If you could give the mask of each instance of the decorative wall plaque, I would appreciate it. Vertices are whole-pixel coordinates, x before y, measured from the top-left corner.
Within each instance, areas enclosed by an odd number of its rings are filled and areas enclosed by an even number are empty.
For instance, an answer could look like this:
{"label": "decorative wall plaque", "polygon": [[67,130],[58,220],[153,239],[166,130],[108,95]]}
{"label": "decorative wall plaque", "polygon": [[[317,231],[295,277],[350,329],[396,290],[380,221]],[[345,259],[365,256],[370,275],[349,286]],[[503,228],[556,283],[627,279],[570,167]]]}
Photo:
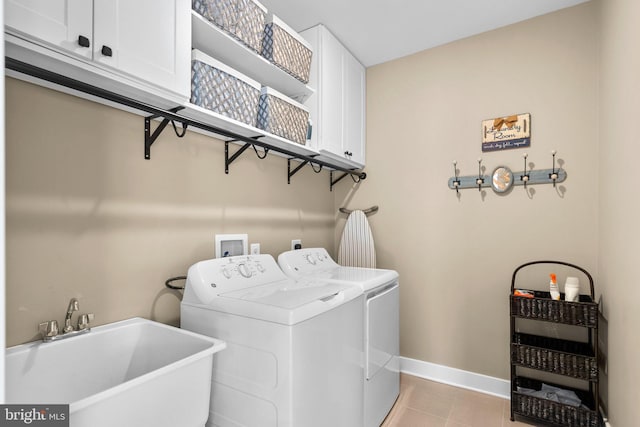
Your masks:
{"label": "decorative wall plaque", "polygon": [[522,114],[485,120],[482,123],[482,152],[493,151],[516,148],[529,147],[531,139],[531,122],[530,113]]}

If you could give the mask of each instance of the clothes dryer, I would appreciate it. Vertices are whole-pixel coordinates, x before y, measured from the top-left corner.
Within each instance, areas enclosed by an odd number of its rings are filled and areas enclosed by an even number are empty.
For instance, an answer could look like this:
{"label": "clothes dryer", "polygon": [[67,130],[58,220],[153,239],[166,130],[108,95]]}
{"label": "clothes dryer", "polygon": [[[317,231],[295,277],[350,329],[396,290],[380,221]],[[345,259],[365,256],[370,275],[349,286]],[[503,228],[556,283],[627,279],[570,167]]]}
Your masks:
{"label": "clothes dryer", "polygon": [[228,347],[217,355],[213,368],[210,416],[206,426],[247,426],[262,427],[339,426],[350,427],[362,425],[362,382],[363,368],[360,361],[363,350],[363,314],[362,291],[352,286],[309,278],[295,280],[285,276],[271,255],[254,255],[222,258],[199,262],[189,269],[181,309],[181,328],[224,340]]}
{"label": "clothes dryer", "polygon": [[380,426],[394,404],[399,394],[399,274],[393,270],[350,267],[343,267],[335,262],[324,248],[306,248],[285,252],[279,255],[278,262],[284,273],[290,277],[300,279],[305,278],[330,283],[356,286],[364,292],[362,321],[364,334],[363,381],[363,419],[365,427],[376,427]]}

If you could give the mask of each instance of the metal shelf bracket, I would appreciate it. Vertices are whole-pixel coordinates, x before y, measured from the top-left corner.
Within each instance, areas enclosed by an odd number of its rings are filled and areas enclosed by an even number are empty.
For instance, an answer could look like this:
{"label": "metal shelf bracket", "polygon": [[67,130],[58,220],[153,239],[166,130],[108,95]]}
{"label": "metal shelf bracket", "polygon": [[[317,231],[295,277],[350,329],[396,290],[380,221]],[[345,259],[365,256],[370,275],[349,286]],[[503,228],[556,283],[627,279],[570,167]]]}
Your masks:
{"label": "metal shelf bracket", "polygon": [[330,174],[330,191],[332,191],[334,185],[335,185],[347,176],[347,173],[344,173],[334,180],[333,178],[334,172],[335,171],[331,171]]}
{"label": "metal shelf bracket", "polygon": [[288,172],[288,176],[287,183],[290,184],[291,177],[294,175],[301,169],[309,163],[308,159],[304,161],[299,165],[292,170],[291,167],[291,160],[293,159],[288,159],[287,162]]}
{"label": "metal shelf bracket", "polygon": [[[253,147],[257,157],[260,159],[264,159],[268,155],[269,149],[268,147],[264,147],[264,155],[261,156],[258,152],[253,143],[245,141],[240,141],[236,139],[225,140],[225,174],[229,174],[229,167],[231,163],[232,163],[250,147]],[[237,150],[233,155],[229,156],[229,143],[244,142],[244,145]],[[262,136],[258,136],[253,138],[256,142]]]}
{"label": "metal shelf bracket", "polygon": [[229,144],[237,141],[233,140],[228,140],[230,141],[225,141],[225,174],[229,174],[229,165],[234,161],[252,145],[247,142],[241,147],[229,158]]}
{"label": "metal shelf bracket", "polygon": [[[335,171],[331,171],[330,174],[330,191],[332,191],[334,185],[336,185],[336,184],[347,176],[351,176],[352,180],[356,183],[359,183],[361,180],[366,179],[367,176],[365,172],[360,172],[356,173],[352,172],[345,172],[337,178],[334,181],[333,176]],[[358,176],[355,179],[354,176]]]}
{"label": "metal shelf bracket", "polygon": [[[151,121],[164,116],[154,114],[150,116],[145,117],[144,121],[145,125],[145,137],[144,141],[145,151],[145,159],[150,160],[150,155],[151,147],[156,140],[164,130],[167,125],[171,122],[178,137],[182,137],[185,135],[188,124],[183,122],[183,132],[179,134],[175,125],[175,121],[167,118],[164,118],[160,124],[156,127],[155,131],[151,134]],[[175,113],[185,107],[180,106],[167,111]]]}

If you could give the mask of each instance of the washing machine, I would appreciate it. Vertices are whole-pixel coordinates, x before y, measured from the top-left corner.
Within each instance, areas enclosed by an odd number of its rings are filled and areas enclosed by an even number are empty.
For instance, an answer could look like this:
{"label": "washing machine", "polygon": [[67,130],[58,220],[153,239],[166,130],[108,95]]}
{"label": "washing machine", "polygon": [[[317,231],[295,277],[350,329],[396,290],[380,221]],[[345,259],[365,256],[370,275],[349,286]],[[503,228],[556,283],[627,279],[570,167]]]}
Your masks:
{"label": "washing machine", "polygon": [[285,252],[279,255],[278,262],[284,273],[293,278],[306,278],[331,283],[355,286],[364,292],[362,321],[364,337],[363,377],[363,419],[365,427],[379,427],[394,404],[399,394],[399,277],[397,272],[392,270],[349,267],[340,266],[333,260],[324,248],[307,248]]}
{"label": "washing machine", "polygon": [[292,279],[284,275],[272,256],[265,254],[222,258],[199,262],[189,268],[181,308],[181,328],[224,340],[228,347],[216,355],[213,364],[210,415],[206,426],[295,427],[360,426],[363,422],[361,409],[363,404],[362,387],[363,368],[360,361],[363,350],[363,293],[361,289],[340,283],[331,283],[313,278]]}

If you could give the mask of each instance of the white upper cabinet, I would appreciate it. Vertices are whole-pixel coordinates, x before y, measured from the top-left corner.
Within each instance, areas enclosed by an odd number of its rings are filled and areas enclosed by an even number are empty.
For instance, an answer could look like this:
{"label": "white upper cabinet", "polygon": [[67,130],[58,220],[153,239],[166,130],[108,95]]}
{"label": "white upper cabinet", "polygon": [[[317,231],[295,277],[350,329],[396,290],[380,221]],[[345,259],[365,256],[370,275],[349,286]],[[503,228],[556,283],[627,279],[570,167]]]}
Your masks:
{"label": "white upper cabinet", "polygon": [[365,165],[365,110],[366,76],[365,69],[359,62],[350,52],[346,51],[344,55],[344,97],[343,101],[344,109],[343,136],[343,150],[346,157],[350,160],[360,165]]}
{"label": "white upper cabinet", "polygon": [[81,0],[5,0],[5,25],[7,30],[23,37],[90,59],[92,58],[93,18],[93,1]]}
{"label": "white upper cabinet", "polygon": [[188,96],[190,92],[190,55],[191,38],[190,27],[191,17],[189,0],[94,0],[94,33],[93,56],[94,60],[150,82],[154,84]]}
{"label": "white upper cabinet", "polygon": [[360,168],[365,165],[365,67],[322,25],[318,25],[301,33],[314,48],[314,52],[309,83],[317,91],[305,103],[310,110],[313,129],[310,145],[324,156],[347,167]]}
{"label": "white upper cabinet", "polygon": [[48,47],[56,51],[87,59],[102,66],[111,68],[127,75],[188,98],[190,93],[191,1],[185,0],[6,0],[5,28],[8,33],[37,44]]}

